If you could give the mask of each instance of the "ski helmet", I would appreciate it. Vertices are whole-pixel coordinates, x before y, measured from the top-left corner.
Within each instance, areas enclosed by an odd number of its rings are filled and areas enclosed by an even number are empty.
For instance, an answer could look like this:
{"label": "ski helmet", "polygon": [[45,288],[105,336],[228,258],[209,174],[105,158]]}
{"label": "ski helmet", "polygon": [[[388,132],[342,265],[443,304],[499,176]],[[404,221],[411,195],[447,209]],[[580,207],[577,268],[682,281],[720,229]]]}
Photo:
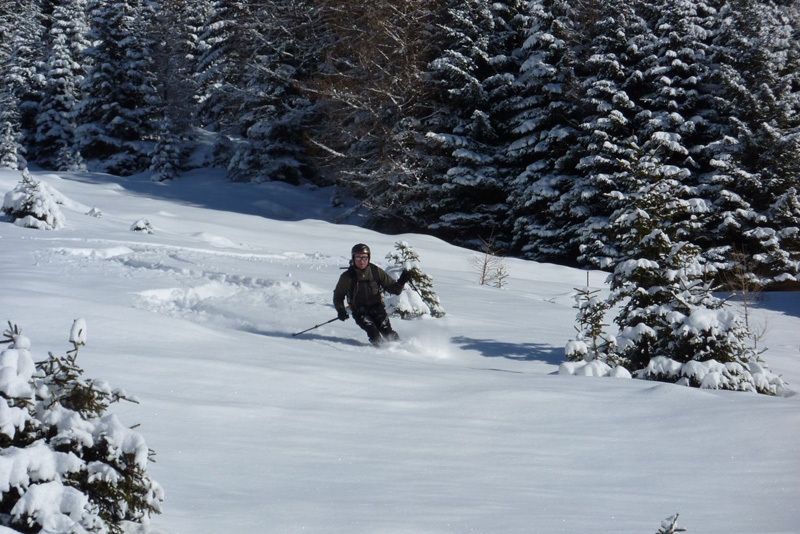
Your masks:
{"label": "ski helmet", "polygon": [[351,258],[357,254],[365,254],[371,258],[371,253],[369,248],[366,244],[361,243],[354,245],[351,251]]}

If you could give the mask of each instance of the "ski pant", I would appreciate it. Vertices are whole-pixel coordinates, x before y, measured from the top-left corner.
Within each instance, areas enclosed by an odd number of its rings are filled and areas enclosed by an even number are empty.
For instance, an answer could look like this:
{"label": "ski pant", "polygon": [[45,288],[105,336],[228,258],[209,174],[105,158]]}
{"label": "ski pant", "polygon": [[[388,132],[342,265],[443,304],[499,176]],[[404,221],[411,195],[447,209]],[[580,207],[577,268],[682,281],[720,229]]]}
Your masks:
{"label": "ski pant", "polygon": [[378,346],[385,340],[392,341],[399,339],[399,335],[393,330],[389,318],[382,303],[369,307],[362,307],[352,313],[357,325],[367,333],[369,340],[373,345]]}

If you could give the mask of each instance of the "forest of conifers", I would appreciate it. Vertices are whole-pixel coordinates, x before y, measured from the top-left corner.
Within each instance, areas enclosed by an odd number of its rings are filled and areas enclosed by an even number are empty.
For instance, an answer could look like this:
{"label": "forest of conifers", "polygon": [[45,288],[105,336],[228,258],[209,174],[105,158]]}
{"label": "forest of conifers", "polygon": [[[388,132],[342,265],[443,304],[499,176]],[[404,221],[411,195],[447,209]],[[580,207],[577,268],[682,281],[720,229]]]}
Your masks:
{"label": "forest of conifers", "polygon": [[340,196],[357,200],[371,227],[389,232],[414,231],[434,234],[454,243],[542,261],[605,268],[652,253],[655,235],[699,250],[709,273],[748,272],[768,288],[794,288],[800,267],[800,99],[799,10],[793,1],[735,0],[374,0],[365,3],[343,0],[5,0],[0,5],[0,165],[19,169],[29,162],[54,171],[97,170],[123,175],[151,171],[157,181],[178,178],[194,145],[213,136],[215,165],[227,168],[230,180],[260,182],[274,180],[336,186]]}

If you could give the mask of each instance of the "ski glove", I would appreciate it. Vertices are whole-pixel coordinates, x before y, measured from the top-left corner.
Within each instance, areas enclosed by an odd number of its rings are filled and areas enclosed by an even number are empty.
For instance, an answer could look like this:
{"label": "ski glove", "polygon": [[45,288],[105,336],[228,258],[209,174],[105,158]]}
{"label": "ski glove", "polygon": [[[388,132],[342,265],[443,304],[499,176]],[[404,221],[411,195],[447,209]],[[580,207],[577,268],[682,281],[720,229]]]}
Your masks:
{"label": "ski glove", "polygon": [[341,321],[346,321],[349,317],[348,313],[347,313],[346,309],[343,308],[338,310],[338,319]]}
{"label": "ski glove", "polygon": [[409,279],[409,273],[408,271],[404,269],[398,279],[398,283],[402,285],[404,285]]}

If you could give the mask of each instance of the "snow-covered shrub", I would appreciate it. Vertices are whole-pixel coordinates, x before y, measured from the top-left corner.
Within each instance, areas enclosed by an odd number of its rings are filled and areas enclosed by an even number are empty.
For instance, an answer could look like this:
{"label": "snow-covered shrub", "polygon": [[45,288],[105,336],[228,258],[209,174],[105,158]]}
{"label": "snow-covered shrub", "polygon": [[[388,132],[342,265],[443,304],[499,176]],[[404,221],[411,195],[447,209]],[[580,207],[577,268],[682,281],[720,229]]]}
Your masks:
{"label": "snow-covered shrub", "polygon": [[2,208],[2,212],[12,217],[16,225],[26,227],[50,230],[56,230],[64,227],[64,218],[58,205],[63,203],[63,197],[57,192],[45,183],[32,177],[26,168],[22,173],[22,179],[12,191],[6,193]]}
{"label": "snow-covered shrub", "polygon": [[122,534],[125,522],[146,523],[152,513],[159,513],[164,496],[161,487],[147,475],[146,469],[153,453],[147,447],[141,435],[120,423],[116,416],[106,413],[110,404],[122,400],[136,401],[102,381],[85,379],[76,361],[78,350],[86,341],[85,321],[75,320],[70,338],[74,348],[61,358],[50,353],[47,360],[33,364],[30,341],[11,321],[4,335],[9,347],[0,353],[0,523],[23,532]]}
{"label": "snow-covered shrub", "polygon": [[150,222],[146,218],[142,218],[134,222],[131,227],[131,231],[144,233],[149,234],[153,234],[154,232],[153,228]]}
{"label": "snow-covered shrub", "polygon": [[588,376],[606,377],[627,378],[632,378],[631,374],[624,367],[620,366],[613,367],[599,360],[596,359],[592,360],[586,360],[574,362],[564,362],[560,364],[558,372],[561,375]]}
{"label": "snow-covered shrub", "polygon": [[682,528],[677,525],[677,521],[679,514],[676,514],[662,521],[660,529],[655,534],[673,534],[681,532],[686,532],[686,529]]}
{"label": "snow-covered shrub", "polygon": [[408,270],[409,278],[406,288],[401,295],[389,297],[386,302],[390,314],[397,315],[404,319],[408,319],[428,315],[438,318],[443,317],[445,313],[436,294],[433,289],[431,277],[421,271],[417,265],[420,257],[406,242],[402,241],[397,243],[394,251],[386,255],[386,259],[392,262],[392,266],[387,269],[396,279],[403,270]]}
{"label": "snow-covered shrub", "polygon": [[682,363],[663,356],[659,356],[651,359],[647,367],[634,373],[638,377],[653,380],[674,382],[680,385],[685,385],[707,389],[725,389],[729,390],[755,392],[773,395],[783,394],[785,388],[785,384],[781,377],[769,371],[763,363],[756,360],[742,363],[734,362],[721,363],[715,360],[699,361],[693,361]]}

